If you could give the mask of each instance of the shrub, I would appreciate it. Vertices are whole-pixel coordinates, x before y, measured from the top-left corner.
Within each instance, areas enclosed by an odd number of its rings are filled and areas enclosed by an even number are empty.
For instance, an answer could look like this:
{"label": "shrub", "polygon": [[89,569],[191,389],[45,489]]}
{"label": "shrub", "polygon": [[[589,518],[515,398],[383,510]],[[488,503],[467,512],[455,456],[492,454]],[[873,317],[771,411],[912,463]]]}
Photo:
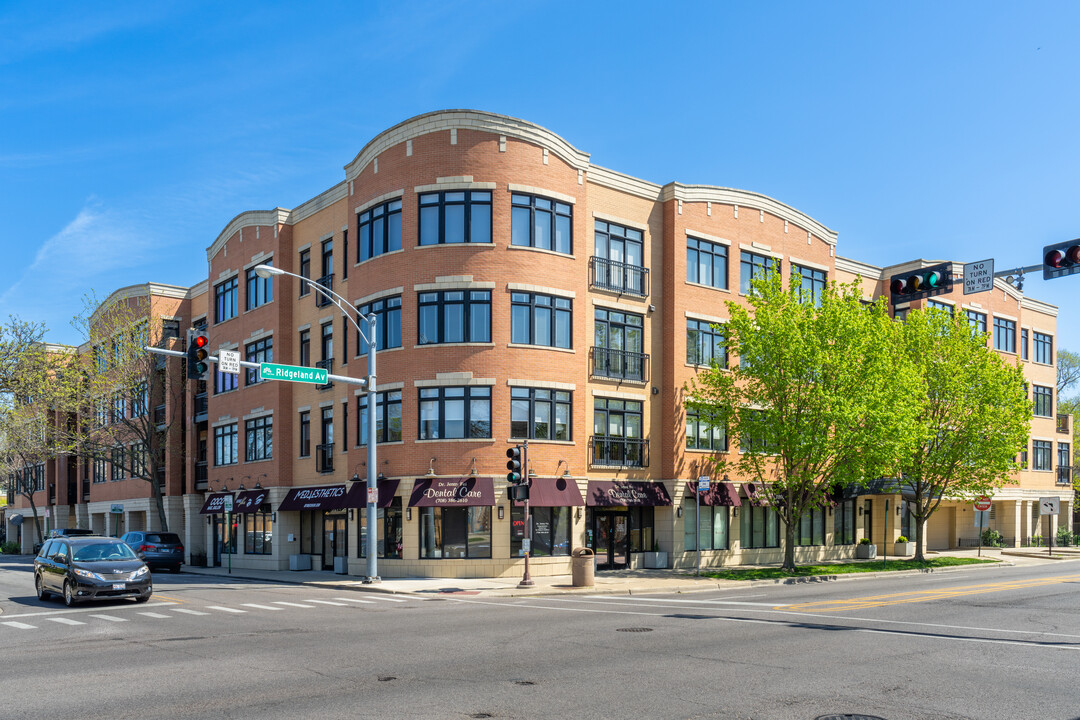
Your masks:
{"label": "shrub", "polygon": [[900,535],[896,540],[897,543],[906,543],[908,542],[908,538],[906,536]]}
{"label": "shrub", "polygon": [[18,554],[20,549],[18,544],[15,542],[7,542],[0,544],[0,553],[7,554]]}
{"label": "shrub", "polygon": [[862,545],[868,545],[872,544],[871,540],[865,537],[860,540],[859,544]]}
{"label": "shrub", "polygon": [[991,529],[985,529],[982,534],[982,544],[991,547],[1004,547],[1004,539],[1002,535],[999,531]]}
{"label": "shrub", "polygon": [[1063,526],[1058,528],[1057,537],[1057,544],[1061,546],[1069,546],[1073,544],[1073,534],[1069,528]]}

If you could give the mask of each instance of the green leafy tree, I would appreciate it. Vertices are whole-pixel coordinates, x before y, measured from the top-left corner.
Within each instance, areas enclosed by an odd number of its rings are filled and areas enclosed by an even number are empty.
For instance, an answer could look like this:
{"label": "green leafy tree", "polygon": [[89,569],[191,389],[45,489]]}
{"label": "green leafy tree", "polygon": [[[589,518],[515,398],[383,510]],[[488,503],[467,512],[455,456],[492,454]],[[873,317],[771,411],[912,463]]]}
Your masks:
{"label": "green leafy tree", "polygon": [[908,416],[904,437],[910,440],[901,460],[901,483],[913,497],[916,526],[916,561],[924,560],[923,526],[946,498],[972,499],[1002,485],[1018,469],[1017,458],[1027,441],[1032,413],[1021,366],[1006,363],[999,354],[989,348],[985,334],[977,331],[962,315],[954,316],[940,309],[911,311],[901,326],[905,366],[916,379],[917,408]]}
{"label": "green leafy tree", "polygon": [[1057,354],[1057,377],[1056,388],[1059,399],[1067,394],[1080,383],[1080,354],[1059,348]]}
{"label": "green leafy tree", "polygon": [[729,352],[738,356],[738,365],[730,370],[715,366],[703,371],[689,388],[686,406],[712,427],[723,427],[739,442],[739,450],[713,459],[719,469],[730,469],[761,485],[765,500],[779,514],[785,528],[784,568],[794,570],[795,533],[805,512],[822,506],[834,486],[865,482],[893,470],[905,444],[903,416],[913,409],[908,366],[899,361],[899,327],[887,315],[883,302],[863,304],[857,286],[828,285],[819,298],[805,298],[797,288],[784,289],[781,278],[775,275],[754,282],[748,307],[728,301],[730,320],[724,326]]}

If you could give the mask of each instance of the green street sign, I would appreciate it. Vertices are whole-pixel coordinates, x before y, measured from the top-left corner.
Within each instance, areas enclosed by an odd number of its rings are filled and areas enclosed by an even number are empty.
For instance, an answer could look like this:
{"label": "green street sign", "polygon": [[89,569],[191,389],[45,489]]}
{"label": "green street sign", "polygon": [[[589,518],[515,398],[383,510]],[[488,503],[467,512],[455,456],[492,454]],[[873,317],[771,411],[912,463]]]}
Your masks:
{"label": "green street sign", "polygon": [[322,384],[328,384],[328,371],[323,368],[314,368],[299,366],[284,365],[264,362],[260,366],[260,372],[262,380],[276,380]]}

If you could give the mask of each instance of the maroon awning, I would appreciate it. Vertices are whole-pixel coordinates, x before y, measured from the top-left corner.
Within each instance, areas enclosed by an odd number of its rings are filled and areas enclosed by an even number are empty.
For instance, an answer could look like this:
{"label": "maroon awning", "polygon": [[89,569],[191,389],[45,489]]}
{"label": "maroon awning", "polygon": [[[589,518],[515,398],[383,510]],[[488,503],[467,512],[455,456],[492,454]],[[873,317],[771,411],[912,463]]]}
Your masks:
{"label": "maroon awning", "polygon": [[347,495],[345,485],[334,485],[332,486],[298,487],[291,489],[278,507],[278,511],[329,510],[335,510],[347,507],[345,503]]}
{"label": "maroon awning", "polygon": [[233,498],[232,493],[213,493],[207,497],[200,511],[200,514],[221,514],[225,512],[224,507],[224,500],[226,497]]}
{"label": "maroon awning", "polygon": [[408,506],[417,507],[492,506],[496,504],[493,477],[464,477],[462,478],[419,478],[415,482]]}
{"label": "maroon awning", "polygon": [[763,487],[758,484],[751,482],[746,482],[741,485],[740,490],[741,497],[749,501],[749,504],[753,506],[768,506],[769,504],[763,493]]}
{"label": "maroon awning", "polygon": [[671,505],[672,501],[663,483],[635,481],[615,481],[589,481],[588,488],[587,505],[600,507],[611,506],[664,506]]}
{"label": "maroon awning", "polygon": [[[728,482],[715,482],[710,484],[709,489],[701,494],[700,504],[706,506],[719,506],[740,507],[742,503],[733,484]],[[687,485],[687,491],[691,498],[696,491],[697,482],[691,480]]]}
{"label": "maroon awning", "polygon": [[[529,483],[529,502],[531,507],[559,507],[584,506],[585,502],[575,481],[569,478],[532,477]],[[513,501],[514,507],[524,507],[524,501]]]}
{"label": "maroon awning", "polygon": [[[396,494],[400,481],[396,479],[385,479],[377,482],[378,497],[377,508],[389,508]],[[352,482],[346,498],[345,507],[354,508],[367,508],[367,485],[365,481]]]}
{"label": "maroon awning", "polygon": [[267,489],[260,489],[241,492],[237,495],[234,502],[234,513],[242,513],[257,512],[260,506],[268,499],[269,495]]}

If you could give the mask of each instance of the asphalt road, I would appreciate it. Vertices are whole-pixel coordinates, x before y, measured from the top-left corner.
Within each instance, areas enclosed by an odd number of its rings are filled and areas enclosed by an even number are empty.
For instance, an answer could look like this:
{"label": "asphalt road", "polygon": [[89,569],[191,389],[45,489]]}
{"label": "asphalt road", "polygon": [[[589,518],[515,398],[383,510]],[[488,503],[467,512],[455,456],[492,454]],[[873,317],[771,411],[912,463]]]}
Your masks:
{"label": "asphalt road", "polygon": [[495,598],[461,595],[419,598],[183,575],[155,574],[155,597],[148,603],[108,602],[67,609],[58,601],[41,603],[34,598],[29,564],[0,560],[0,718],[580,718],[800,718],[857,713],[885,718],[1080,718],[1080,562],[676,595]]}

